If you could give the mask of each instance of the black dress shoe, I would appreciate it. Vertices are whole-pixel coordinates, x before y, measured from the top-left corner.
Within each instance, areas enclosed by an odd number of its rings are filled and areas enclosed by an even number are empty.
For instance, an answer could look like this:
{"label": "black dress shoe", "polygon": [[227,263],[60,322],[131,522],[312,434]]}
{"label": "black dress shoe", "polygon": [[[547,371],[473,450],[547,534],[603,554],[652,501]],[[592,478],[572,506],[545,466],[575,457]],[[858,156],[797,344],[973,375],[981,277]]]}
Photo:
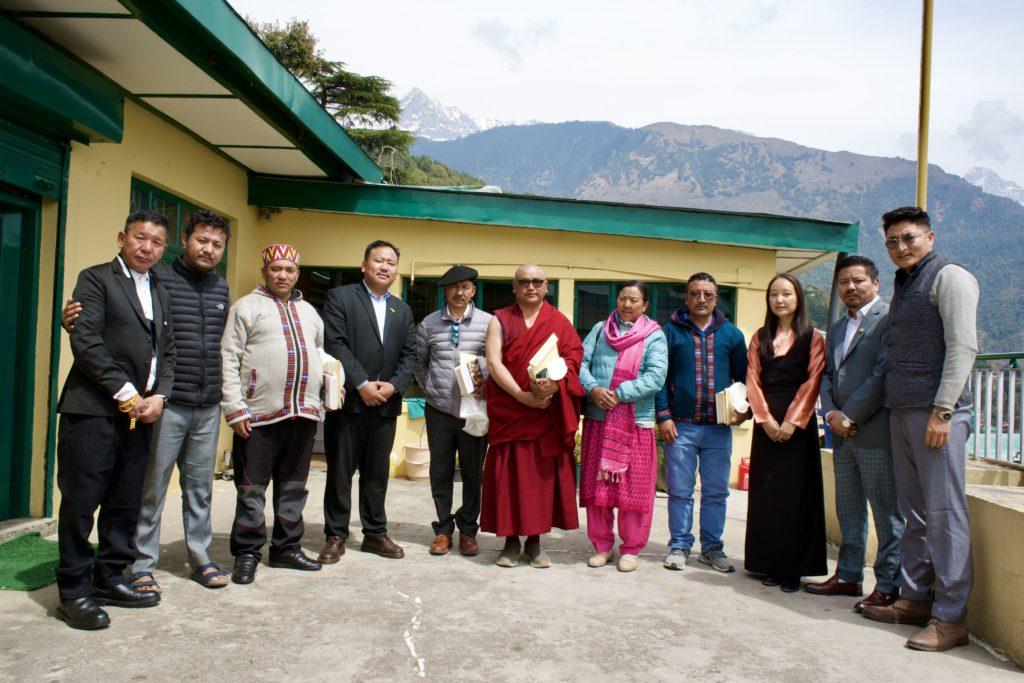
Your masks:
{"label": "black dress shoe", "polygon": [[259,562],[259,557],[255,555],[246,553],[236,556],[231,578],[232,582],[239,584],[249,584],[253,582]]}
{"label": "black dress shoe", "polygon": [[776,576],[772,575],[766,575],[761,579],[761,584],[768,587],[775,587],[780,585],[780,578]]}
{"label": "black dress shoe", "polygon": [[800,587],[800,576],[784,576],[780,577],[780,591],[787,593],[793,593],[799,591]]}
{"label": "black dress shoe", "polygon": [[158,605],[160,601],[160,595],[154,591],[144,591],[133,588],[125,582],[108,588],[94,588],[92,598],[98,605],[107,605],[128,608],[139,608],[152,607]]}
{"label": "black dress shoe", "polygon": [[305,571],[317,571],[322,568],[322,564],[318,561],[306,556],[299,545],[291,548],[280,550],[272,548],[270,551],[268,563],[270,567],[294,569]]}
{"label": "black dress shoe", "polygon": [[57,608],[57,614],[69,627],[82,630],[94,630],[106,628],[110,623],[109,615],[88,595],[77,599],[66,601],[62,600]]}

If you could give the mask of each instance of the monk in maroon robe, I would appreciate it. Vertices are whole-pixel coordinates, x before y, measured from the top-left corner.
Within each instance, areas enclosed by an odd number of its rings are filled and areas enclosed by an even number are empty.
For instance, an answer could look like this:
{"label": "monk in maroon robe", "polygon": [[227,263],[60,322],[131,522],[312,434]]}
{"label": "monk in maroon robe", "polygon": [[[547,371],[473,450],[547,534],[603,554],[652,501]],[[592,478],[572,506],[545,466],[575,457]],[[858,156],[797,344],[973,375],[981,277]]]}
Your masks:
{"label": "monk in maroon robe", "polygon": [[[547,279],[539,266],[520,266],[513,282],[516,304],[495,312],[487,330],[486,349],[489,378],[487,397],[489,451],[485,459],[481,521],[481,529],[507,538],[496,564],[513,568],[523,552],[534,568],[550,567],[550,559],[540,546],[540,536],[555,527],[568,530],[579,528],[575,483],[574,438],[579,426],[581,400],[585,394],[578,375],[582,357],[582,344],[569,319],[545,301]],[[553,333],[558,337],[558,353],[568,366],[568,374],[557,382],[549,378],[531,380],[527,366],[536,352]],[[520,536],[526,536],[525,551],[520,544]]]}

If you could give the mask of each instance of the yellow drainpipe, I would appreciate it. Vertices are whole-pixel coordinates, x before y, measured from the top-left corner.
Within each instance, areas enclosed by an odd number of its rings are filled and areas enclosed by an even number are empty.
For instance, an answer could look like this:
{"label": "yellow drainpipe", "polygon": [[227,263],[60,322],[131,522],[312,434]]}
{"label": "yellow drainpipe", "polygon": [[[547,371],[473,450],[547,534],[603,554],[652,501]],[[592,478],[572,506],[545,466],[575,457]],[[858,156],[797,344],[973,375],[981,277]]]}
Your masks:
{"label": "yellow drainpipe", "polygon": [[922,41],[921,56],[917,160],[917,172],[916,205],[923,209],[927,209],[928,171],[928,148],[931,64],[933,14],[933,0],[923,0]]}

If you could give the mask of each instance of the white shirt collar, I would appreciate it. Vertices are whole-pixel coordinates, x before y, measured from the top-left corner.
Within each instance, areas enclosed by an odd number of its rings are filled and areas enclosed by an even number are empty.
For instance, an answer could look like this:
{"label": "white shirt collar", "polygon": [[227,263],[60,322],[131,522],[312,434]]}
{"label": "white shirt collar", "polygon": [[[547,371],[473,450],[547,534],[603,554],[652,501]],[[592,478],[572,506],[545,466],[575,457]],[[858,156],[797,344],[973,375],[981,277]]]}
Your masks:
{"label": "white shirt collar", "polygon": [[876,302],[877,302],[881,299],[877,294],[872,300],[859,309],[851,316],[848,309],[847,314],[849,319],[859,321],[863,319]]}
{"label": "white shirt collar", "polygon": [[129,269],[119,253],[116,258],[121,266],[123,272],[125,276],[143,281],[144,282],[149,280],[149,272],[141,273],[133,269]]}
{"label": "white shirt collar", "polygon": [[365,280],[363,280],[362,283],[364,287],[370,296],[372,300],[380,302],[381,301],[386,301],[390,295],[390,291],[385,291],[384,295],[378,296],[370,289]]}

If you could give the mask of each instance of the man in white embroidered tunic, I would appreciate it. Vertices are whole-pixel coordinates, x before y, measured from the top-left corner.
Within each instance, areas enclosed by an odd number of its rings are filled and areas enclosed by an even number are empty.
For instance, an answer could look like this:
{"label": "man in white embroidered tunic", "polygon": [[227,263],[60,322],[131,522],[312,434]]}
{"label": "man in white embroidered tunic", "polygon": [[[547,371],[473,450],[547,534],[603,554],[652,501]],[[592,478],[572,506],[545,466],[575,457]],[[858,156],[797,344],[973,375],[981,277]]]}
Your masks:
{"label": "man in white embroidered tunic", "polygon": [[323,381],[323,361],[329,357],[323,352],[323,321],[295,288],[298,275],[299,252],[288,244],[273,244],[262,252],[264,285],[238,300],[230,310],[222,343],[223,383],[223,408],[227,422],[234,431],[233,452],[237,498],[235,517],[230,538],[230,549],[236,560],[231,580],[241,585],[253,582],[266,538],[264,511],[267,486],[273,477],[274,521],[268,565],[310,571],[320,570],[321,564],[305,555],[299,545],[304,529],[302,514],[307,496],[306,484],[317,423],[322,420],[321,388]]}

